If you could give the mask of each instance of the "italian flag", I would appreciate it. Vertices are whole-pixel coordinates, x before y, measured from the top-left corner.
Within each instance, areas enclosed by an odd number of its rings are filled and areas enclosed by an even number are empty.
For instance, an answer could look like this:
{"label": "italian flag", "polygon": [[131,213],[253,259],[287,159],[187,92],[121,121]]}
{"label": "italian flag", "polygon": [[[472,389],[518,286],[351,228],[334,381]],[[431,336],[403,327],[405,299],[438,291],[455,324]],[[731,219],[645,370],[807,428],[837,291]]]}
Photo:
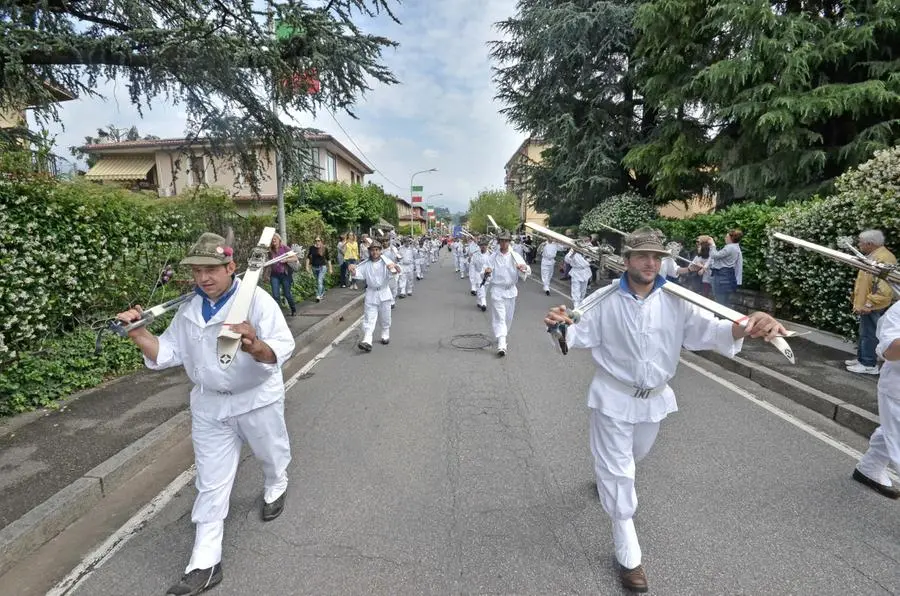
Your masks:
{"label": "italian flag", "polygon": [[427,216],[429,220],[434,220],[435,218],[435,213],[434,208],[428,206],[427,211]]}
{"label": "italian flag", "polygon": [[422,192],[424,188],[421,186],[411,186],[411,203],[419,203],[423,202]]}

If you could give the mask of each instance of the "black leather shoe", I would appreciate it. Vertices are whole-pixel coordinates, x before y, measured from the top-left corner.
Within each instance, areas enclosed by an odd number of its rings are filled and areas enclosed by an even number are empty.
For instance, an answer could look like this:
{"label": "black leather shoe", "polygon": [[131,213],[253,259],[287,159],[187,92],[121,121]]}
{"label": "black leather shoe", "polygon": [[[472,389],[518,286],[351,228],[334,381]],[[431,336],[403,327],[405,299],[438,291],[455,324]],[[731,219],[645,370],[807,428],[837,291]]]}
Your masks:
{"label": "black leather shoe", "polygon": [[479,306],[482,312],[485,312],[487,310],[485,305],[481,305]]}
{"label": "black leather shoe", "polygon": [[389,338],[384,338],[380,340],[380,343],[383,345],[388,345],[390,341]]}
{"label": "black leather shoe", "polygon": [[370,352],[372,349],[372,345],[366,342],[359,342],[358,347],[361,350],[366,352]]}
{"label": "black leather shoe", "polygon": [[890,486],[883,485],[860,472],[858,469],[854,469],[852,476],[853,479],[870,488],[880,494],[891,499],[900,499],[900,491]]}
{"label": "black leather shoe", "polygon": [[272,503],[263,502],[262,517],[263,521],[270,521],[275,519],[283,512],[285,501],[286,493],[284,493]]}
{"label": "black leather shoe", "polygon": [[470,290],[470,294],[473,296],[474,296],[478,293],[474,290]]}
{"label": "black leather shoe", "polygon": [[194,596],[211,588],[220,583],[223,577],[221,564],[217,564],[212,567],[205,569],[194,569],[182,576],[181,580],[169,588],[166,592],[167,596]]}
{"label": "black leather shoe", "polygon": [[546,296],[550,296],[550,292],[549,290],[545,290],[545,294]]}

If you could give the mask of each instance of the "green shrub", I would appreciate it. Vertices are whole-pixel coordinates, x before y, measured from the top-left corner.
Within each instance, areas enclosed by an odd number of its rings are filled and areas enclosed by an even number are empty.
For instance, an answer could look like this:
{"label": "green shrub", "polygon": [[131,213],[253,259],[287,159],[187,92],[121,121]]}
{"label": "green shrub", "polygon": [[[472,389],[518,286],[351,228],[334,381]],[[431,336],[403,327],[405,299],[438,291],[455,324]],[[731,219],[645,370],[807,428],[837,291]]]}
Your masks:
{"label": "green shrub", "polygon": [[693,250],[697,236],[705,234],[712,236],[715,240],[718,248],[724,247],[724,238],[729,229],[740,228],[744,234],[741,243],[741,249],[744,257],[743,280],[743,287],[750,289],[760,289],[760,276],[765,266],[764,247],[768,241],[768,230],[775,219],[786,208],[770,203],[755,203],[737,204],[715,213],[697,215],[686,219],[658,219],[651,222],[652,226],[661,229],[666,235],[668,241],[677,241],[689,250]]}
{"label": "green shrub", "polygon": [[[765,290],[775,301],[778,310],[796,320],[852,338],[858,335],[858,319],[852,312],[850,299],[857,270],[803,249],[796,248],[770,236],[764,247],[766,261],[762,276]],[[772,224],[772,231],[778,231],[825,246],[847,251],[837,246],[838,237],[846,236],[856,237],[864,229],[877,228],[885,232],[888,247],[896,255],[900,246],[900,195],[889,189],[885,194],[863,190],[849,190],[830,197],[788,207]]]}
{"label": "green shrub", "polygon": [[606,199],[586,214],[580,223],[579,232],[584,235],[593,234],[606,234],[610,232],[599,224],[607,225],[627,233],[657,218],[659,213],[649,200],[633,192],[627,192]]}

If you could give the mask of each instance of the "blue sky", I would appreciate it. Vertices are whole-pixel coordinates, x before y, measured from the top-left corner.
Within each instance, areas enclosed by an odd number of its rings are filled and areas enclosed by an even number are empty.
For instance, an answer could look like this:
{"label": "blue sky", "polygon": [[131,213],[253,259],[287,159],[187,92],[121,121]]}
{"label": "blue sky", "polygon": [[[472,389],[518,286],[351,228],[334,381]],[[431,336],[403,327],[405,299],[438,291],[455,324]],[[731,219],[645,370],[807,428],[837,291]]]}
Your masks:
{"label": "blue sky", "polygon": [[[493,24],[514,14],[515,0],[408,0],[394,9],[402,24],[395,24],[386,17],[359,22],[366,31],[381,34],[400,43],[400,47],[386,51],[384,59],[402,84],[390,87],[379,85],[362,98],[355,109],[358,121],[345,114],[335,114],[349,139],[328,113],[298,115],[298,124],[314,126],[330,133],[356,153],[355,141],[377,173],[366,178],[401,196],[408,196],[409,178],[414,171],[435,167],[440,171],[416,177],[416,184],[425,186],[425,195],[443,193],[429,202],[461,212],[481,189],[503,187],[503,166],[524,138],[499,115],[500,104],[495,102],[487,42],[499,38]],[[60,148],[81,144],[85,136],[106,125],[129,126],[135,123],[142,134],[155,134],[162,137],[179,137],[184,131],[184,115],[180,108],[158,101],[142,120],[129,102],[125,87],[114,82],[100,87],[107,100],[82,99],[61,104],[60,114],[63,127],[51,127]]]}

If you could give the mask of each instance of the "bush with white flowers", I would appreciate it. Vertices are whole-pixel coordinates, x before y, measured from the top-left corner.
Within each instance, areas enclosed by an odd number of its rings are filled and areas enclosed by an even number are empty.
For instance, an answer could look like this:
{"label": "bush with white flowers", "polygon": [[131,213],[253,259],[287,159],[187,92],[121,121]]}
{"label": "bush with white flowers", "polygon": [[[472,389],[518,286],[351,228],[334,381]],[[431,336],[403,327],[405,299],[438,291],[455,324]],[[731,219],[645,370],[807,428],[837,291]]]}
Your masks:
{"label": "bush with white flowers", "polygon": [[[770,231],[778,231],[822,245],[847,252],[836,243],[844,235],[856,238],[862,230],[874,228],[885,232],[887,246],[896,256],[900,247],[900,151],[893,149],[841,177],[837,187],[844,189],[836,195],[790,206],[772,221]],[[779,310],[788,313],[793,319],[852,338],[858,335],[858,318],[852,313],[851,294],[858,270],[770,237],[764,248],[766,266],[762,275],[764,288],[774,299]],[[871,172],[873,182],[870,187],[861,173]],[[868,167],[874,160],[880,164],[876,169]],[[891,171],[893,180],[886,176]]]}
{"label": "bush with white flowers", "polygon": [[[178,294],[179,288],[172,284],[157,291],[153,291],[160,274],[167,264],[175,265],[199,234],[209,229],[217,231],[230,224],[238,237],[249,237],[258,232],[241,229],[252,223],[236,215],[232,203],[223,193],[207,190],[194,197],[163,200],[87,182],[61,183],[49,179],[22,175],[0,175],[0,414],[44,404],[31,401],[23,382],[20,358],[39,356],[65,332],[99,325],[113,314],[137,303],[147,304],[152,294],[156,302],[168,294]],[[43,353],[44,360],[55,354]]]}

